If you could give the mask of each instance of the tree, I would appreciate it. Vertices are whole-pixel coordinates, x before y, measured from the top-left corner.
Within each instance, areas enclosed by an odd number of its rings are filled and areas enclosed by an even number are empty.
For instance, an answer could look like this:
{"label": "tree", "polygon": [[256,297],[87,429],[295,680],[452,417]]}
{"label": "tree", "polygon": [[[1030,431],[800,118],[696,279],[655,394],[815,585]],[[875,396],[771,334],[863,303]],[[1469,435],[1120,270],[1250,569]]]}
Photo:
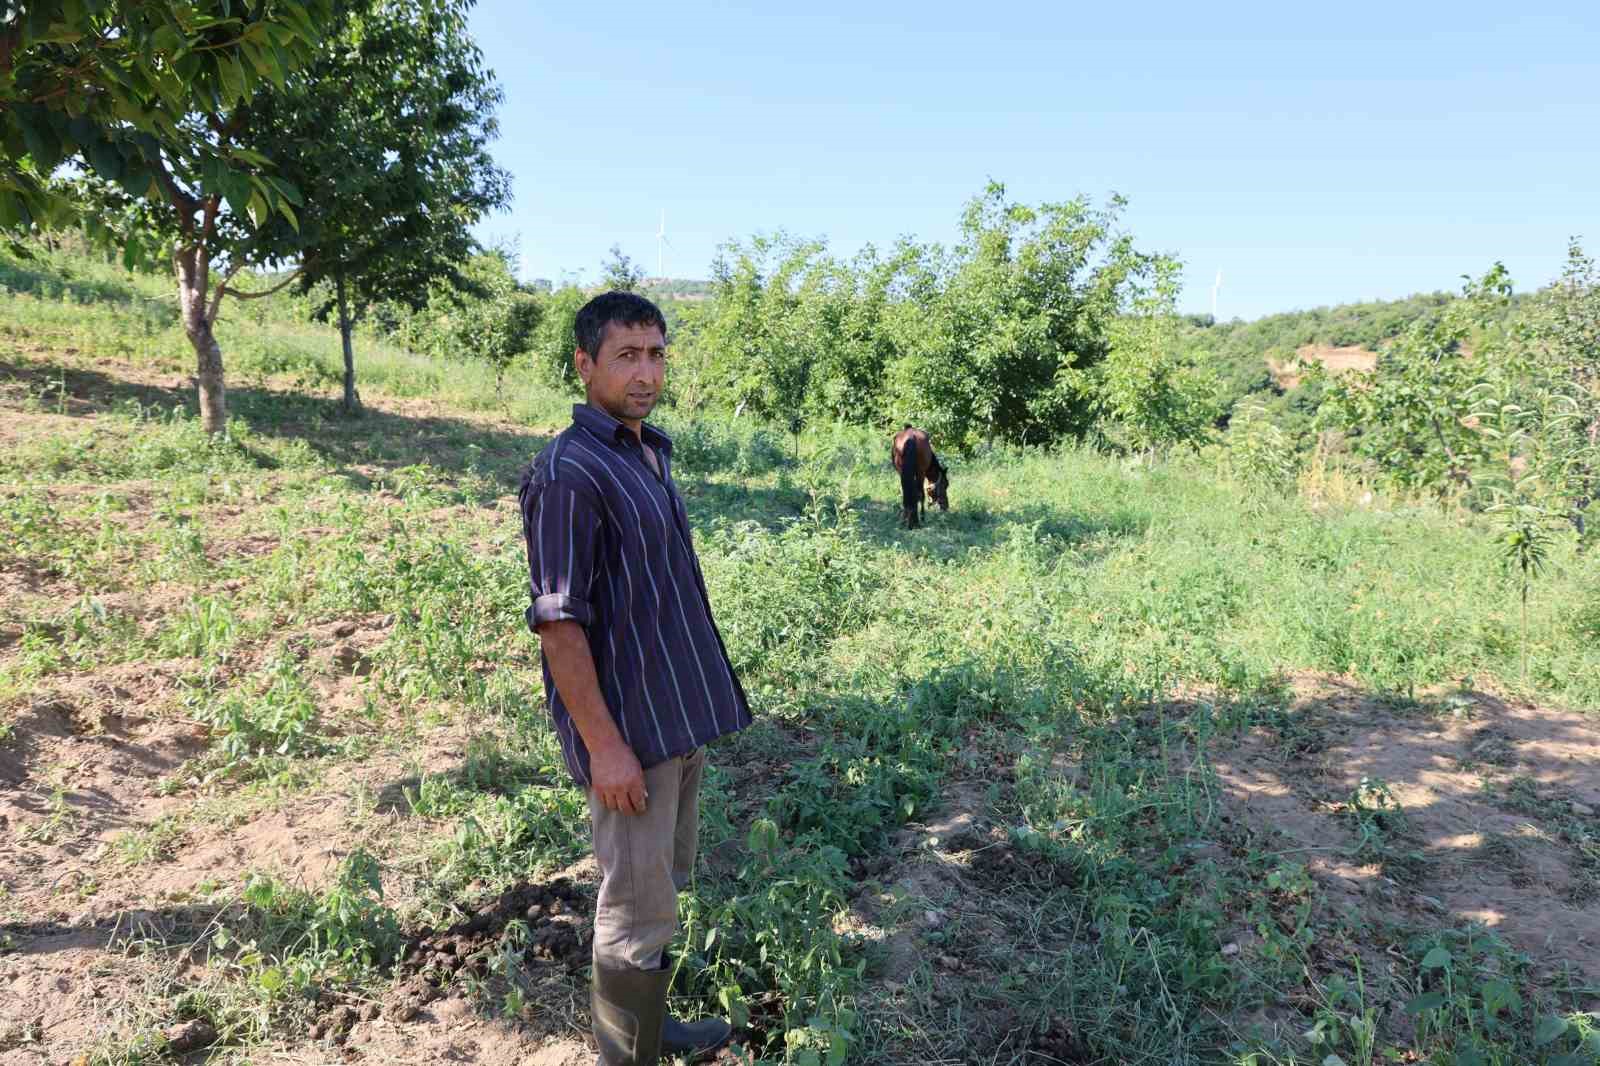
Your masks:
{"label": "tree", "polygon": [[1575,237],[1569,242],[1567,263],[1560,279],[1538,295],[1530,311],[1530,329],[1544,361],[1566,384],[1565,392],[1570,398],[1574,419],[1566,444],[1565,482],[1572,521],[1580,536],[1586,535],[1586,509],[1600,497],[1600,270]]}
{"label": "tree", "polygon": [[1177,261],[1165,257],[1155,261],[1151,284],[1134,283],[1130,312],[1115,318],[1109,328],[1109,354],[1092,368],[1063,367],[1061,381],[1084,392],[1096,412],[1109,421],[1108,431],[1123,438],[1129,449],[1152,455],[1180,445],[1196,446],[1207,436],[1220,413],[1220,385],[1214,374],[1196,363],[1181,350],[1176,302],[1180,286]]}
{"label": "tree", "polygon": [[[264,296],[236,291],[229,284],[246,265],[281,265],[294,248],[251,241],[278,213],[293,227],[301,197],[292,184],[273,174],[269,158],[241,137],[250,96],[267,86],[279,87],[308,57],[331,13],[331,0],[264,0],[254,5],[228,0],[86,0],[82,3],[6,9],[5,73],[0,95],[8,159],[20,143],[24,159],[8,168],[1,200],[13,206],[7,218],[15,227],[27,221],[61,221],[68,187],[85,200],[85,223],[93,236],[120,238],[129,262],[155,247],[171,256],[178,285],[181,319],[195,354],[202,426],[212,434],[226,427],[223,358],[213,328],[225,295]],[[71,160],[96,177],[51,188],[43,182],[59,164]],[[213,286],[212,266],[225,263],[226,275]],[[242,254],[254,247],[255,262]]]}
{"label": "tree", "polygon": [[984,194],[969,202],[962,218],[961,242],[951,254],[933,247],[920,256],[907,283],[914,299],[895,308],[888,321],[903,355],[890,370],[891,403],[898,412],[961,450],[989,437],[1017,443],[1040,443],[1087,432],[1096,415],[1089,398],[1066,371],[1087,369],[1106,358],[1109,325],[1124,305],[1129,280],[1150,270],[1154,258],[1135,251],[1130,238],[1115,229],[1124,201],[1119,197],[1097,211],[1084,199],[1031,207],[1006,200],[1004,185],[991,182]]}
{"label": "tree", "polygon": [[[304,200],[297,231],[281,223],[256,232],[239,256],[265,260],[292,246],[301,266],[297,285],[305,293],[320,285],[331,295],[314,310],[318,317],[337,315],[345,362],[344,408],[357,410],[352,330],[361,309],[386,299],[416,309],[426,304],[436,278],[484,298],[490,295],[460,270],[477,246],[468,229],[485,214],[509,202],[509,177],[491,161],[487,147],[497,131],[493,111],[503,97],[466,28],[471,0],[354,0],[309,65],[290,77],[284,89],[257,95],[245,113],[242,136],[271,155],[278,175],[296,184]],[[510,314],[525,326],[526,309]]]}
{"label": "tree", "polygon": [[77,203],[48,180],[59,164],[72,159],[135,196],[168,196],[170,177],[162,155],[178,143],[215,188],[208,191],[237,199],[242,212],[255,200],[262,215],[278,209],[292,195],[260,171],[263,163],[217,128],[194,121],[199,116],[216,117],[244,101],[265,83],[278,84],[308,56],[330,11],[330,0],[271,0],[250,4],[218,0],[84,0],[68,3],[0,1],[0,231],[62,225],[76,214]]}
{"label": "tree", "polygon": [[831,256],[821,241],[796,240],[782,233],[724,245],[713,268],[712,300],[698,306],[691,319],[685,360],[696,400],[703,396],[783,422],[793,431],[815,416],[875,425],[884,419],[882,384],[886,365],[896,356],[892,339],[883,326],[884,313],[894,298],[906,243],[887,261],[869,246],[848,263]]}
{"label": "tree", "polygon": [[634,292],[638,291],[644,279],[643,268],[633,263],[631,259],[621,251],[620,245],[615,244],[609,249],[608,258],[602,263],[602,289]]}
{"label": "tree", "polygon": [[576,347],[575,324],[577,313],[588,298],[582,289],[569,285],[558,289],[543,302],[542,314],[533,331],[530,344],[535,364],[550,383],[568,391],[579,391],[580,383],[574,366],[573,355]]}
{"label": "tree", "polygon": [[515,359],[533,348],[536,333],[543,317],[543,305],[535,295],[520,288],[515,279],[514,259],[507,251],[496,251],[477,256],[468,265],[464,282],[468,287],[466,291],[457,290],[449,295],[457,309],[453,315],[454,350],[462,357],[482,360],[494,368],[496,393],[501,390],[505,373]]}
{"label": "tree", "polygon": [[1396,484],[1460,495],[1468,505],[1521,519],[1535,512],[1567,518],[1581,537],[1586,529],[1585,512],[1593,503],[1600,460],[1600,399],[1596,392],[1596,345],[1600,338],[1600,303],[1592,267],[1574,245],[1565,277],[1532,301],[1515,301],[1506,268],[1497,263],[1483,277],[1466,282],[1462,295],[1411,328],[1383,353],[1374,371],[1332,379],[1318,422],[1346,430],[1351,450]]}

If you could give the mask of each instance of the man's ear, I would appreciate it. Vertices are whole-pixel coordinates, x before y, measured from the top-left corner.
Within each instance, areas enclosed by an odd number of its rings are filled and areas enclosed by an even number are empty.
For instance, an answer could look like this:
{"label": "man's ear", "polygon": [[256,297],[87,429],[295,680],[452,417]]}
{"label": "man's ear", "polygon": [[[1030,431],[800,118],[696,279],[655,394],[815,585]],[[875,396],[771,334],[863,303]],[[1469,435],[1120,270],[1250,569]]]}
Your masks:
{"label": "man's ear", "polygon": [[589,354],[580,348],[576,348],[574,354],[574,366],[581,381],[587,386],[593,368],[593,364]]}

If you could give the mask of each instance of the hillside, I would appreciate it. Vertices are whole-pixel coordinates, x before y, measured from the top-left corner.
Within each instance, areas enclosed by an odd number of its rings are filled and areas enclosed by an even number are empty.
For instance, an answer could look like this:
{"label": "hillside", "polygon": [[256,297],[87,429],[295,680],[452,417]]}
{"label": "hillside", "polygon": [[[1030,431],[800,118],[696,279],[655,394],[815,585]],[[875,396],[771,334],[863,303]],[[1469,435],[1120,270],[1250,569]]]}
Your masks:
{"label": "hillside", "polygon": [[1209,316],[1186,316],[1182,343],[1208,363],[1223,382],[1224,402],[1229,408],[1247,399],[1263,400],[1277,417],[1295,430],[1303,430],[1320,397],[1298,393],[1299,378],[1288,369],[1298,360],[1314,360],[1335,369],[1370,368],[1381,348],[1419,319],[1442,308],[1452,297],[1436,292],[1393,301],[1363,302],[1271,315],[1251,321],[1212,322]]}
{"label": "hillside", "polygon": [[[1523,619],[1496,541],[1471,516],[1394,503],[1333,481],[1263,497],[1195,459],[1151,466],[1079,450],[995,449],[951,467],[952,508],[913,533],[898,529],[885,440],[851,427],[810,427],[793,458],[785,433],[662,411],[718,622],[757,711],[757,725],[712,751],[697,877],[682,899],[680,1006],[737,1013],[748,1062],[849,1064],[1487,1061],[1595,1066],[1600,1006],[1600,558],[1555,545]],[[336,411],[337,337],[279,298],[228,310],[218,331],[232,375],[230,434],[208,441],[196,426],[187,349],[162,280],[62,257],[26,264],[0,259],[0,783],[0,1066],[184,1062],[590,1064],[585,970],[595,889],[583,797],[567,783],[543,703],[537,645],[522,623],[527,577],[514,493],[519,470],[564,421],[568,398],[472,364],[429,362],[359,337],[365,418]]]}

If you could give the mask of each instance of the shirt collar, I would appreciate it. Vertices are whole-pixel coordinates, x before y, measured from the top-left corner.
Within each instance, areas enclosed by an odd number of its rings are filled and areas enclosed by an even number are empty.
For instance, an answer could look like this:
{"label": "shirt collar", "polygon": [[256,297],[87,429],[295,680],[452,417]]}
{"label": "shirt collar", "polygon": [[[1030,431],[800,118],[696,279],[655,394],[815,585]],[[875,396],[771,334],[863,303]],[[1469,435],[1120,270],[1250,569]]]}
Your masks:
{"label": "shirt collar", "polygon": [[[573,405],[573,421],[607,441],[616,442],[634,436],[623,423],[596,407],[585,403]],[[670,456],[672,448],[671,439],[662,431],[648,423],[643,423],[641,433],[643,442]]]}

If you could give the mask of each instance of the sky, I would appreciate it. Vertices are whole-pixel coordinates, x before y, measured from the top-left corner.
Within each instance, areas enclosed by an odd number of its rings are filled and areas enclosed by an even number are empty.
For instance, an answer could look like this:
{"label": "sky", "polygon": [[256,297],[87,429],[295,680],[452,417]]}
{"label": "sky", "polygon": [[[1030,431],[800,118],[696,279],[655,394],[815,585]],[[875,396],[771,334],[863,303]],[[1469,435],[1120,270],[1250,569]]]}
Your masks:
{"label": "sky", "polygon": [[514,205],[478,226],[481,239],[516,241],[525,277],[594,281],[613,243],[654,276],[664,211],[666,276],[705,279],[720,244],[761,232],[823,239],[840,255],[900,238],[953,243],[962,206],[994,178],[1023,203],[1126,196],[1122,223],[1141,249],[1174,254],[1186,264],[1182,310],[1210,311],[1218,271],[1217,314],[1225,319],[1459,287],[1461,277],[1504,261],[1520,289],[1533,289],[1557,276],[1571,235],[1600,253],[1600,3],[1490,3],[1393,0],[1384,4],[1052,3],[996,5],[813,2],[805,5],[613,4],[599,6],[478,0],[473,33],[505,90],[494,157],[513,175]]}

